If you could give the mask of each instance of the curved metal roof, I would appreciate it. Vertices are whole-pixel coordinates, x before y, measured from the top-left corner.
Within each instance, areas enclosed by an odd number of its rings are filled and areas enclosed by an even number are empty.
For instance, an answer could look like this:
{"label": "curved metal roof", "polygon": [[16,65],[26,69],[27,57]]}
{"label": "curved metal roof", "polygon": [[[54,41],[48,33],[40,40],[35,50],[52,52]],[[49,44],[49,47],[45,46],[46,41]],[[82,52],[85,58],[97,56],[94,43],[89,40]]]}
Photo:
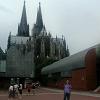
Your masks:
{"label": "curved metal roof", "polygon": [[62,72],[69,71],[79,68],[84,68],[85,66],[85,57],[89,50],[91,50],[91,48],[85,50],[70,56],[62,59],[54,63],[43,68],[41,72],[43,74],[49,74],[58,72]]}

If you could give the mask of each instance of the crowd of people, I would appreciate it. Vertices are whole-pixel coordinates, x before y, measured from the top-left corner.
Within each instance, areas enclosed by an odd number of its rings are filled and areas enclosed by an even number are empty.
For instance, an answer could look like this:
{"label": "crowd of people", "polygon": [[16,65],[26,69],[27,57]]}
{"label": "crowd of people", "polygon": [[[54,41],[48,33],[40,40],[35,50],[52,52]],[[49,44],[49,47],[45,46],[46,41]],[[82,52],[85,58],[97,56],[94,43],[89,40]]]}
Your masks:
{"label": "crowd of people", "polygon": [[[12,85],[12,83],[9,88],[9,100],[12,100],[14,98],[19,97],[20,100],[22,97],[22,92],[23,88],[22,84],[18,84],[20,85],[16,84]],[[36,92],[37,90],[40,86],[40,84],[38,80],[37,82],[29,83],[27,84],[25,88],[27,89],[27,95],[30,95],[30,93],[35,94],[35,90]],[[67,80],[64,86],[64,100],[67,100],[65,99],[70,100],[70,98],[72,87],[69,80]]]}
{"label": "crowd of people", "polygon": [[27,84],[26,88],[29,96],[31,94],[29,93],[35,94],[35,90],[36,92],[37,90],[40,86],[40,82],[38,81],[36,82],[35,82]]}
{"label": "crowd of people", "polygon": [[12,98],[16,98],[17,97],[21,98],[22,96],[22,84],[17,85],[19,84],[11,84],[9,87],[9,99],[7,100],[11,99],[12,100]]}
{"label": "crowd of people", "polygon": [[[17,85],[19,84],[11,84],[9,87],[9,99],[7,100],[13,100],[11,99],[17,98],[21,99],[22,97],[23,85],[21,84]],[[30,93],[35,94],[35,92],[40,86],[39,80],[38,82],[28,83],[27,84],[25,88],[27,89],[27,95],[30,95]]]}

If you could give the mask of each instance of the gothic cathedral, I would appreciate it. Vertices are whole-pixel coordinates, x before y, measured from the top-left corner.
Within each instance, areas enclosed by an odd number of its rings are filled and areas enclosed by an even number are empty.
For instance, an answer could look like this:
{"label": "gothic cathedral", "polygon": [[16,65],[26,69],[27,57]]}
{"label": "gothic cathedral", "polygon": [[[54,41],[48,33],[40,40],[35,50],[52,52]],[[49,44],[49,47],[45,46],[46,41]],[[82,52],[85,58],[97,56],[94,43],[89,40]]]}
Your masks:
{"label": "gothic cathedral", "polygon": [[[37,76],[39,75],[35,73],[40,73],[41,69],[42,68],[48,65],[65,57],[69,56],[69,53],[68,44],[66,49],[66,42],[64,37],[62,35],[62,38],[58,38],[56,35],[56,38],[53,38],[51,33],[49,32],[47,32],[45,25],[44,25],[42,17],[41,5],[39,2],[39,7],[37,13],[36,23],[34,25],[32,29],[32,32],[30,36],[29,31],[29,24],[27,22],[27,16],[26,11],[25,0],[24,3],[21,20],[20,24],[18,26],[18,31],[16,36],[12,35],[11,36],[11,31],[8,38],[7,53],[7,61],[8,65],[6,66],[10,67],[12,66],[13,68],[13,65],[17,67],[16,70],[17,71],[21,70],[19,74],[25,77],[33,75],[33,78],[36,74]],[[27,72],[25,74],[23,70],[26,70]],[[22,66],[19,66],[20,65]],[[25,67],[27,68],[24,68]]]}

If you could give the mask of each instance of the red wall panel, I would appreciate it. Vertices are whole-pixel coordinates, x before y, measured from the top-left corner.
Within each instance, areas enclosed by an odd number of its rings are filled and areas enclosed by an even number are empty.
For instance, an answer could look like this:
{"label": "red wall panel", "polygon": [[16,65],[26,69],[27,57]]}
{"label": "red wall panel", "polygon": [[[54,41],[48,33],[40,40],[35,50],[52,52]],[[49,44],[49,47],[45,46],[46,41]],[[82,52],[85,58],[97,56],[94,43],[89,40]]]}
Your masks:
{"label": "red wall panel", "polygon": [[80,90],[78,89],[83,90],[92,90],[96,88],[96,50],[94,49],[90,49],[92,50],[89,50],[85,57],[85,68],[83,69],[76,69],[76,70],[72,72],[72,85],[74,89],[76,89]]}

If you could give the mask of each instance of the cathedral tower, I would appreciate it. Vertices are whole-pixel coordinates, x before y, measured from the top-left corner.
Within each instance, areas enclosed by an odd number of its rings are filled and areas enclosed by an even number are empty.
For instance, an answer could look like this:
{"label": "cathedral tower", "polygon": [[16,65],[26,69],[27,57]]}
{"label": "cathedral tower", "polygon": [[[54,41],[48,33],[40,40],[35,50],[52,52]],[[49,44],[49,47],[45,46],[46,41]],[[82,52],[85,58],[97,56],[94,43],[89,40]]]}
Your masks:
{"label": "cathedral tower", "polygon": [[17,36],[25,36],[25,37],[29,36],[29,25],[27,24],[27,20],[26,11],[25,0],[24,3],[22,15],[20,24],[18,26],[18,32]]}
{"label": "cathedral tower", "polygon": [[34,24],[33,31],[32,35],[36,37],[37,36],[39,35],[43,27],[43,19],[42,18],[41,5],[39,1],[39,7],[37,13],[36,24]]}

